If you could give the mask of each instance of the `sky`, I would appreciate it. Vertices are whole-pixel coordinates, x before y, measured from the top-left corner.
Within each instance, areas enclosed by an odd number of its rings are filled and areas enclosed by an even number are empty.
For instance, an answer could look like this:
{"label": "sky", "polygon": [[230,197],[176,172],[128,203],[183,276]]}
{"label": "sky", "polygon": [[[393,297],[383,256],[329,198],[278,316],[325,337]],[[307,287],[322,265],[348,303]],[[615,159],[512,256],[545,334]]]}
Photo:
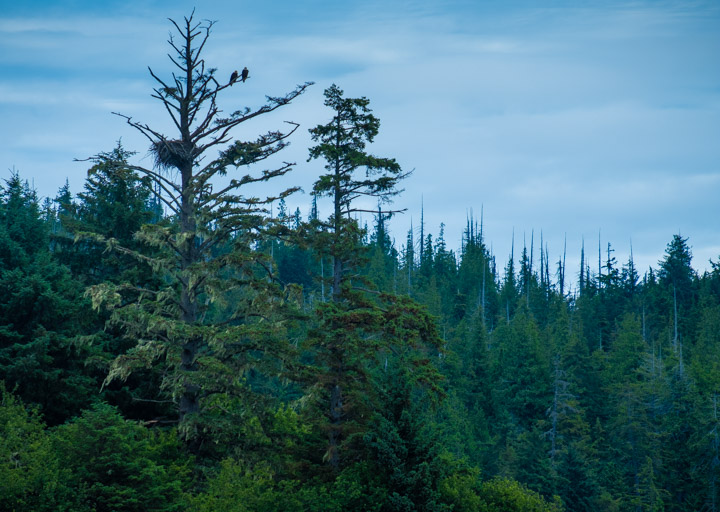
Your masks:
{"label": "sky", "polygon": [[136,151],[136,163],[151,165],[147,141],[111,112],[119,112],[173,134],[166,113],[150,96],[153,85],[147,66],[166,78],[172,70],[168,55],[169,18],[180,20],[197,5],[195,18],[217,21],[205,51],[206,62],[222,77],[247,65],[251,78],[219,101],[227,111],[262,105],[265,95],[278,96],[309,80],[316,84],[288,106],[240,127],[235,136],[249,140],[290,120],[302,125],[279,160],[296,162],[295,170],[281,182],[251,193],[272,193],[299,184],[305,191],[288,200],[289,209],[308,213],[312,183],[322,171],[321,161],[307,162],[308,129],[328,121],[333,114],[323,105],[323,90],[335,82],[350,97],[366,96],[382,126],[370,151],[378,156],[396,158],[405,170],[413,170],[394,206],[408,210],[392,219],[391,229],[400,250],[412,225],[417,238],[422,207],[426,232],[437,236],[443,222],[448,246],[458,250],[468,216],[482,217],[485,240],[503,268],[514,240],[516,253],[533,238],[536,258],[541,236],[551,261],[558,261],[567,242],[568,273],[577,273],[582,242],[590,253],[611,244],[618,262],[626,263],[631,251],[641,273],[657,265],[674,233],[689,238],[695,268],[704,272],[720,255],[720,1],[706,1],[374,1],[241,1],[72,1],[2,1],[0,23],[0,178],[7,179],[14,168],[44,197],[54,197],[67,179],[74,194],[82,190],[89,163],[76,161],[113,148],[120,139],[126,149]]}

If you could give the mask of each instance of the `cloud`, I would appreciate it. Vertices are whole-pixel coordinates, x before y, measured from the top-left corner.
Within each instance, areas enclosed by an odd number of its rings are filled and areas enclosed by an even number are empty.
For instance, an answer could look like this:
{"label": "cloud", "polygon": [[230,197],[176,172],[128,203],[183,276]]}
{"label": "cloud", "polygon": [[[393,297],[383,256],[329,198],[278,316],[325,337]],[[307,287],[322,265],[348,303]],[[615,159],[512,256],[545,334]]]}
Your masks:
{"label": "cloud", "polygon": [[[250,138],[289,119],[303,123],[282,159],[299,162],[292,178],[308,190],[322,163],[305,161],[310,141],[306,129],[327,120],[331,114],[322,106],[322,89],[336,81],[348,96],[367,96],[382,124],[373,153],[395,157],[406,169],[416,169],[397,205],[412,212],[392,220],[396,239],[404,239],[412,214],[416,228],[423,196],[427,229],[436,233],[440,222],[446,222],[446,239],[457,248],[468,209],[484,204],[487,233],[502,261],[508,255],[513,226],[518,234],[542,229],[552,251],[559,252],[566,232],[569,252],[579,253],[580,238],[601,232],[627,252],[632,236],[636,253],[655,263],[675,229],[684,229],[701,254],[712,251],[720,232],[707,219],[718,218],[720,105],[720,68],[713,66],[720,48],[720,10],[713,2],[616,2],[580,7],[529,7],[523,2],[308,2],[306,3],[281,2],[244,10],[233,2],[214,2],[197,14],[219,19],[205,54],[221,78],[246,65],[251,69],[251,80],[225,94],[223,108],[261,104],[265,94],[278,95],[309,79],[319,83],[293,104],[238,130],[239,137]],[[170,131],[166,113],[149,98],[153,83],[145,67],[149,65],[164,77],[173,69],[167,58],[167,16],[190,11],[190,3],[129,1],[100,9],[51,11],[49,16],[17,16],[0,20],[0,62],[7,71],[0,79],[0,104],[6,117],[0,135],[7,143],[0,150],[0,159],[7,167],[16,164],[24,174],[36,176],[41,195],[53,195],[69,174],[74,187],[80,189],[85,168],[71,159],[109,149],[119,137],[142,158],[148,143],[110,112],[119,111]],[[308,195],[288,201],[306,211]]]}

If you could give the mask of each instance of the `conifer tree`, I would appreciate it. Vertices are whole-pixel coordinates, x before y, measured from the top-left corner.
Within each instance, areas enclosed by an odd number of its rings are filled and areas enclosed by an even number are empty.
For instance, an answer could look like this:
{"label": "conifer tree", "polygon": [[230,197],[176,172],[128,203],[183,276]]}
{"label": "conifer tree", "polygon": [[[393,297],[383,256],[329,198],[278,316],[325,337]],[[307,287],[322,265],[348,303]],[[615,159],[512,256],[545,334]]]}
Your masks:
{"label": "conifer tree", "polygon": [[105,404],[98,404],[75,419],[57,428],[52,439],[59,463],[68,473],[67,492],[73,501],[67,510],[80,512],[100,510],[123,512],[166,512],[186,510],[183,491],[190,485],[189,457],[184,453],[174,431],[166,432],[159,429],[147,429],[142,424],[123,419],[117,410]]}
{"label": "conifer tree", "polygon": [[500,292],[500,307],[502,311],[505,322],[509,323],[511,317],[514,313],[520,292],[516,279],[515,272],[514,247],[514,232],[511,253],[504,270],[504,278]]}
{"label": "conifer tree", "polygon": [[399,280],[405,286],[401,287],[405,289],[408,295],[412,295],[413,283],[413,275],[416,269],[415,258],[414,235],[412,223],[407,235],[405,247],[403,252],[402,271],[403,271],[402,276]]}
{"label": "conifer tree", "polygon": [[72,338],[81,332],[86,322],[86,316],[81,314],[83,306],[82,289],[71,277],[67,268],[54,261],[50,250],[48,226],[43,220],[37,195],[15,172],[0,190],[0,377],[23,401],[41,405],[46,421],[51,424],[60,423],[79,410],[83,402],[87,403],[96,385],[84,370],[82,352],[71,343]]}
{"label": "conifer tree", "polygon": [[[83,192],[79,193],[76,202],[72,200],[67,186],[62,188],[56,201],[58,205],[58,222],[62,229],[53,234],[55,253],[60,262],[70,267],[75,277],[89,285],[107,281],[118,282],[123,279],[122,274],[127,273],[144,274],[144,281],[150,280],[151,268],[146,264],[140,263],[129,255],[106,251],[105,244],[92,240],[92,235],[99,235],[106,239],[114,239],[125,248],[139,251],[141,244],[133,237],[143,224],[159,221],[162,214],[157,210],[158,204],[152,198],[151,180],[131,169],[129,161],[133,154],[125,150],[120,143],[111,151],[98,154],[97,163],[90,168]],[[82,233],[89,233],[91,237],[84,237]]]}
{"label": "conifer tree", "polygon": [[6,390],[4,382],[0,381],[0,467],[0,510],[31,510],[39,512],[49,512],[69,509],[60,497],[66,493],[64,487],[65,473],[61,467],[52,448],[50,439],[36,410],[27,407],[19,400]]}
{"label": "conifer tree", "polygon": [[382,481],[387,488],[387,499],[378,510],[384,511],[411,510],[419,512],[438,512],[451,510],[447,505],[443,504],[437,486],[449,469],[440,456],[440,443],[430,435],[427,421],[428,415],[424,414],[418,403],[417,393],[414,393],[412,377],[408,378],[405,369],[395,367],[385,373],[380,380],[382,387],[380,394],[382,407],[375,417],[370,431],[363,438],[377,464],[377,470],[382,476]]}
{"label": "conifer tree", "polygon": [[[352,432],[363,431],[371,415],[368,406],[372,403],[371,368],[377,360],[378,353],[394,345],[415,348],[425,343],[438,343],[433,321],[409,298],[369,292],[360,271],[367,261],[367,249],[362,243],[365,233],[353,216],[357,212],[377,213],[381,217],[394,211],[371,208],[363,199],[378,201],[379,205],[386,204],[399,193],[398,182],[408,175],[394,159],[373,156],[365,151],[366,145],[373,141],[379,130],[379,121],[370,111],[368,98],[345,98],[341,89],[334,84],[325,91],[325,105],[333,110],[332,121],[309,130],[317,145],[310,148],[310,159],[324,158],[326,171],[314,184],[313,195],[317,197],[328,196],[331,200],[333,209],[328,221],[315,220],[314,246],[325,248],[332,258],[332,301],[320,305],[317,310],[319,325],[309,338],[316,355],[316,368],[312,375],[318,383],[328,437],[328,448],[324,458],[335,471],[341,463],[340,450]],[[426,359],[416,366],[415,378],[433,382],[430,361]]]}
{"label": "conifer tree", "polygon": [[[271,131],[251,141],[232,140],[232,132],[237,126],[282,107],[302,93],[309,84],[302,85],[283,97],[268,97],[266,104],[258,108],[221,108],[218,101],[224,95],[229,103],[241,81],[218,82],[215,69],[206,64],[203,54],[214,23],[209,21],[197,22],[192,14],[181,22],[170,20],[175,32],[170,35],[171,60],[177,70],[166,80],[149,70],[157,84],[152,95],[165,108],[177,133],[171,136],[121,113],[128,124],[147,138],[156,164],[151,168],[133,164],[128,168],[150,179],[156,196],[173,220],[172,225],[144,225],[135,237],[155,251],[151,256],[119,245],[115,240],[99,237],[109,248],[130,255],[149,264],[166,285],[158,290],[147,290],[131,282],[120,285],[100,284],[90,290],[94,304],[114,308],[113,322],[138,341],[136,347],[116,360],[107,379],[125,378],[136,369],[160,362],[166,365],[163,386],[177,404],[183,437],[192,440],[201,434],[200,417],[228,409],[225,402],[240,400],[244,407],[253,407],[239,398],[248,389],[242,383],[244,374],[266,359],[265,355],[283,350],[282,319],[277,313],[287,306],[269,272],[259,279],[257,271],[271,266],[254,247],[266,236],[269,219],[266,205],[293,192],[292,188],[266,199],[246,195],[245,186],[283,176],[293,168],[291,163],[236,177],[229,172],[265,160],[284,148],[297,125],[291,122],[289,131]],[[222,421],[203,421],[204,429],[218,428]],[[92,158],[98,165],[109,158],[104,153]]]}
{"label": "conifer tree", "polygon": [[694,280],[696,276],[691,266],[692,253],[687,243],[688,239],[676,234],[668,245],[664,259],[660,263],[658,274],[660,284],[667,289],[667,296],[672,297],[669,301],[669,308],[672,312],[673,332],[673,350],[682,350],[681,343],[681,336],[687,336],[691,334],[688,330],[687,315],[694,299]]}

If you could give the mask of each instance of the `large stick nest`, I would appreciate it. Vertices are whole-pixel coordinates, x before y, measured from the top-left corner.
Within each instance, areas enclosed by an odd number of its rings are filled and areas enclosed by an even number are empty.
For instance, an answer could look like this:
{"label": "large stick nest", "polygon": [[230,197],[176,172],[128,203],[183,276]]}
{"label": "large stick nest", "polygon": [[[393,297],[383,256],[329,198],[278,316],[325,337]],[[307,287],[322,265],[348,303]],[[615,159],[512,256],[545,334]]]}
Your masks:
{"label": "large stick nest", "polygon": [[154,157],[156,167],[166,170],[173,168],[181,169],[185,166],[187,162],[192,161],[193,157],[193,144],[186,144],[179,140],[169,140],[163,139],[152,143],[150,151]]}

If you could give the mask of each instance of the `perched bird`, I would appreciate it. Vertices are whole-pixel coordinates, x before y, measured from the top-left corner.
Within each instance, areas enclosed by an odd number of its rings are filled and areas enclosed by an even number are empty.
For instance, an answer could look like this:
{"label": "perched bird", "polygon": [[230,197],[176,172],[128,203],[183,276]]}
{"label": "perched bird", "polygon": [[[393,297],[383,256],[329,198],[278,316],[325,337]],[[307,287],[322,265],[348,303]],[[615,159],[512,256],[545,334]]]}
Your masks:
{"label": "perched bird", "polygon": [[242,71],[241,78],[244,83],[248,77],[249,72],[247,67],[244,67]]}
{"label": "perched bird", "polygon": [[235,70],[231,75],[229,83],[231,85],[237,80],[239,75],[237,70]]}

